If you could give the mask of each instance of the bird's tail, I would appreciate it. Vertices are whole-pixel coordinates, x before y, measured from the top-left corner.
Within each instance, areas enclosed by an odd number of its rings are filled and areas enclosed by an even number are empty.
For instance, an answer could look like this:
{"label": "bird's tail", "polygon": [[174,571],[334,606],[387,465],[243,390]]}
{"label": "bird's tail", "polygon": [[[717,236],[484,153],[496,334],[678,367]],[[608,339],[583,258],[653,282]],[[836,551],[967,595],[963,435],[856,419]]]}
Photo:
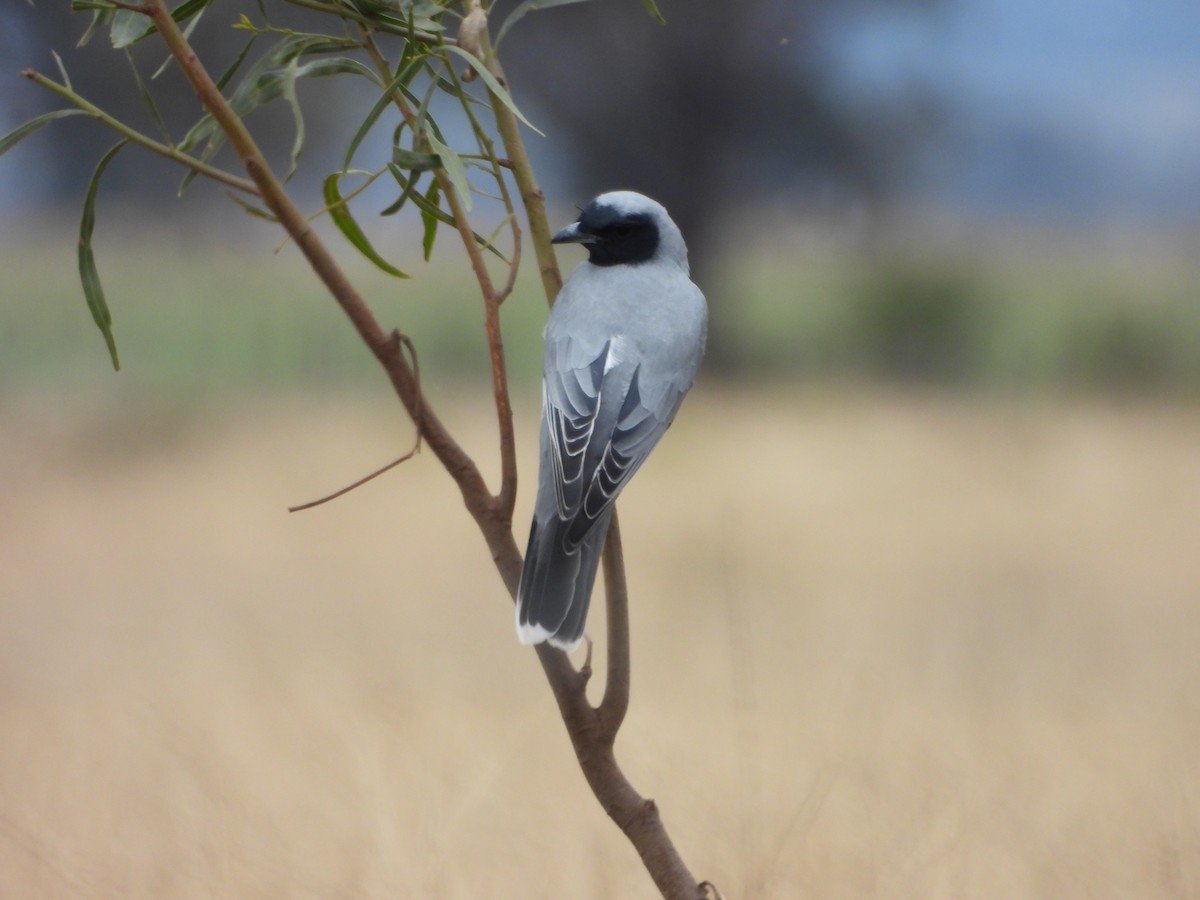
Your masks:
{"label": "bird's tail", "polygon": [[577,647],[583,635],[588,608],[611,515],[606,510],[581,542],[568,552],[564,539],[569,525],[552,516],[549,521],[540,522],[534,517],[519,587],[516,608],[516,625],[519,638],[523,644],[548,643],[569,652]]}

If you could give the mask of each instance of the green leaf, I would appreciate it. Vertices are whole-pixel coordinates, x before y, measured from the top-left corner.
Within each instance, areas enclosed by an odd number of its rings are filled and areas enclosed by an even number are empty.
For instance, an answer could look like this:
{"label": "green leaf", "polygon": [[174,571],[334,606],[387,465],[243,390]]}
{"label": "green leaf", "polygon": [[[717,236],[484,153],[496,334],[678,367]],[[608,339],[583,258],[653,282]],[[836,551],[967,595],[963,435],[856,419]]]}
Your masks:
{"label": "green leaf", "polygon": [[430,129],[426,136],[432,150],[439,158],[441,167],[446,173],[463,202],[467,212],[472,210],[473,200],[470,186],[462,159],[456,152],[436,137]]}
{"label": "green leaf", "polygon": [[523,0],[508,16],[502,24],[494,41],[495,46],[498,47],[510,28],[528,13],[557,6],[565,5],[582,2],[587,2],[587,0]]}
{"label": "green leaf", "polygon": [[109,24],[116,10],[111,7],[98,9],[92,9],[92,18],[88,27],[76,45],[77,48],[81,48],[88,44],[97,31],[102,27]]}
{"label": "green leaf", "polygon": [[[296,126],[290,165],[294,169],[304,142],[304,122],[294,90],[298,58],[306,54],[330,52],[352,46],[354,42],[317,35],[290,35],[279,42],[252,65],[229,98],[229,105],[236,114],[243,118],[256,108],[285,96],[292,111]],[[187,132],[178,147],[185,153],[207,139],[208,145],[201,157],[202,161],[209,162],[224,142],[224,136],[210,115],[206,114]],[[194,169],[183,178],[179,191],[183,193],[195,177]],[[249,44],[223,77],[231,76],[249,49]]]}
{"label": "green leaf", "polygon": [[543,132],[536,128],[518,109],[509,93],[474,55],[459,47],[452,45],[445,45],[445,49],[464,58],[484,82],[491,93],[495,96],[519,119],[539,135],[545,136]]}
{"label": "green leaf", "polygon": [[429,114],[429,108],[432,101],[437,92],[436,80],[432,78],[426,88],[424,95],[419,99],[410,93],[407,88],[401,88],[410,102],[416,105],[416,113],[412,123],[412,127],[415,133],[419,133],[425,128],[428,121],[428,128],[438,135],[442,134],[436,123]]}
{"label": "green leaf", "polygon": [[[179,145],[179,149],[186,152],[198,144],[207,137],[210,138],[210,146],[206,151],[203,161],[209,161],[225,137],[218,130],[214,119],[207,112],[188,132]],[[258,35],[253,33],[250,38],[232,63],[222,74],[216,83],[218,89],[223,90],[246,58]],[[178,193],[182,194],[195,175],[193,171],[188,173]]]}
{"label": "green leaf", "polygon": [[392,163],[400,169],[422,172],[438,168],[441,164],[440,156],[435,153],[423,153],[394,146]]}
{"label": "green leaf", "polygon": [[343,169],[348,169],[359,146],[373,127],[382,113],[391,103],[391,89],[381,95],[353,136],[344,156],[343,163]]}
{"label": "green leaf", "polygon": [[294,58],[289,64],[282,79],[281,94],[291,111],[294,125],[294,136],[289,161],[289,166],[283,178],[285,182],[289,180],[295,172],[304,146],[306,131],[302,110],[295,88],[298,67]]}
{"label": "green leaf", "polygon": [[318,35],[290,35],[274,47],[253,65],[230,98],[230,106],[242,118],[254,109],[282,97],[290,108],[295,126],[295,135],[291,151],[289,175],[294,171],[305,141],[305,126],[301,107],[295,89],[296,79],[307,76],[314,77],[348,72],[363,75],[378,85],[378,80],[372,72],[360,63],[343,57],[300,64],[299,60],[302,56],[332,52],[354,46],[355,42]]}
{"label": "green leaf", "polygon": [[141,76],[131,51],[127,48],[125,52],[126,57],[134,76],[141,98],[151,115],[161,135],[168,144],[171,142],[170,132],[147,86]]}
{"label": "green leaf", "polygon": [[348,206],[340,194],[338,184],[342,173],[336,172],[326,178],[323,187],[324,199],[331,218],[338,227],[356,249],[383,271],[400,278],[411,277],[393,266],[380,256],[370,243],[350,213]]}
{"label": "green leaf", "polygon": [[383,112],[393,101],[393,92],[406,86],[422,68],[424,61],[420,56],[400,68],[395,78],[382,93],[354,135],[347,149],[343,162],[343,169],[348,169],[357,150],[362,141],[373,127]]}
{"label": "green leaf", "polygon": [[[441,209],[437,203],[430,200],[430,196],[437,197],[434,188],[437,184],[435,180],[429,190],[429,196],[424,196],[419,192],[411,192],[411,199],[421,210],[441,223],[456,227],[453,217]],[[486,238],[476,232],[472,232],[475,241],[482,247],[491,252],[507,264],[509,260]],[[424,219],[427,228],[426,239],[432,248],[432,238],[429,234],[428,230],[431,226],[428,219]],[[435,223],[432,227],[437,227]]]}
{"label": "green leaf", "polygon": [[401,9],[401,4],[395,0],[349,0],[349,6],[354,10],[370,20],[389,26],[391,29],[402,28],[407,32],[416,31],[432,34],[444,31],[443,26],[435,19],[445,13],[443,6],[437,3],[410,3],[406,9]]}
{"label": "green leaf", "polygon": [[308,77],[321,77],[339,74],[355,74],[365,77],[379,87],[379,79],[373,71],[359,61],[346,57],[335,57],[312,61],[296,68],[295,73],[295,78]]}
{"label": "green leaf", "polygon": [[[189,40],[200,21],[201,17],[207,6],[198,10],[188,23],[183,32],[184,40]],[[174,56],[168,53],[163,61],[151,76],[151,80],[156,80],[168,67],[174,60]]]}
{"label": "green leaf", "polygon": [[651,16],[660,24],[666,25],[666,21],[657,6],[655,0],[643,0],[643,4]]}
{"label": "green leaf", "polygon": [[233,191],[223,191],[229,199],[239,206],[246,212],[252,216],[272,222],[278,222],[278,218],[270,212],[247,201]]}
{"label": "green leaf", "polygon": [[[114,49],[120,49],[142,40],[156,31],[148,16],[142,13],[126,9],[119,9],[111,20],[110,37]],[[213,0],[185,0],[171,12],[172,18],[178,23],[183,23],[206,8]],[[93,4],[73,0],[71,9],[94,8]]]}
{"label": "green leaf", "polygon": [[256,33],[251,35],[249,39],[238,55],[216,81],[216,85],[221,91],[225,88],[236,72],[244,61],[258,36]]}
{"label": "green leaf", "polygon": [[61,57],[56,51],[51,50],[51,54],[55,62],[61,76],[63,85],[69,90],[74,90]]}
{"label": "green leaf", "polygon": [[421,175],[419,171],[412,171],[410,175],[405,176],[400,168],[394,165],[389,165],[388,169],[401,187],[401,194],[394,202],[380,212],[380,216],[388,216],[396,214],[405,204],[411,195]]}
{"label": "green leaf", "polygon": [[72,108],[44,113],[22,124],[12,131],[0,138],[0,157],[22,140],[53,120],[74,115],[87,115],[84,110]]}
{"label": "green leaf", "polygon": [[78,248],[78,262],[81,282],[87,304],[97,326],[103,335],[115,370],[119,371],[120,367],[118,353],[112,331],[112,321],[96,266],[91,242],[95,223],[95,202],[99,183],[108,165],[128,141],[123,140],[111,148],[98,163],[87,188],[81,221]]}
{"label": "green leaf", "polygon": [[110,30],[110,38],[113,48],[120,49],[131,45],[153,30],[153,26],[148,24],[148,19],[145,14],[127,9],[118,9],[112,19]]}
{"label": "green leaf", "polygon": [[440,211],[439,199],[440,193],[440,187],[437,181],[433,179],[427,193],[422,197],[427,203],[421,206],[421,214],[424,226],[424,233],[422,242],[424,258],[426,262],[430,260],[436,237],[439,217],[434,213],[434,209]]}

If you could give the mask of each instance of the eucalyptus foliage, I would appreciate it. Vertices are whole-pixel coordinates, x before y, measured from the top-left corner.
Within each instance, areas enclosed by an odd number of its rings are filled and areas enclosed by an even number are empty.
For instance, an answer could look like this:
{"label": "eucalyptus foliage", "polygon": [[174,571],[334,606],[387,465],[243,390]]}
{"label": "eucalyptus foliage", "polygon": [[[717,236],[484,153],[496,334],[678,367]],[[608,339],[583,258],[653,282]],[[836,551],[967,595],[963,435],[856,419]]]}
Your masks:
{"label": "eucalyptus foliage", "polygon": [[[531,129],[506,88],[480,56],[490,51],[487,31],[503,36],[527,14],[577,0],[526,0],[513,6],[494,27],[472,28],[472,14],[494,15],[487,2],[444,0],[259,0],[256,14],[223,24],[241,36],[241,46],[216,82],[233,111],[242,119],[267,104],[285,104],[293,124],[285,179],[296,174],[307,139],[301,84],[312,78],[349,78],[370,83],[379,95],[349,138],[340,169],[320,178],[324,206],[311,215],[327,215],[354,248],[383,272],[404,279],[410,274],[374,245],[351,207],[353,199],[376,180],[394,183],[394,198],[375,212],[387,216],[411,212],[422,221],[422,255],[428,260],[441,225],[460,226],[454,209],[471,214],[475,193],[502,199],[505,221],[515,218],[502,161],[477,111],[499,103]],[[136,89],[159,133],[151,136],[95,107],[71,82],[65,65],[58,58],[59,80],[28,70],[25,75],[73,105],[30,120],[0,139],[0,155],[59,117],[87,114],[121,134],[122,141],[99,161],[85,195],[80,229],[79,268],[85,299],[108,347],[114,368],[119,364],[111,317],[92,248],[98,188],[118,148],[131,144],[172,159],[187,169],[179,188],[181,195],[198,175],[225,183],[232,202],[252,216],[272,220],[276,218],[259,204],[249,181],[218,163],[227,137],[209,113],[202,113],[182,134],[172,135],[156,99],[156,81],[174,62],[170,56],[148,78],[139,70],[129,49],[156,33],[144,7],[107,0],[72,0],[71,10],[91,19],[80,45],[106,37],[113,50],[126,54]],[[186,36],[199,26],[211,27],[220,7],[211,0],[184,0],[169,9]],[[390,150],[385,158],[356,162],[366,136],[378,128],[390,128]],[[326,14],[327,33],[296,30],[293,26],[295,9]],[[507,263],[509,255],[472,227],[473,240]],[[433,115],[435,106],[440,117],[456,114],[461,120],[448,129]],[[447,134],[469,135],[463,146],[452,146]],[[662,21],[654,0],[642,0],[650,14]],[[439,96],[451,98],[453,105],[434,102]],[[447,198],[446,178],[457,202]]]}

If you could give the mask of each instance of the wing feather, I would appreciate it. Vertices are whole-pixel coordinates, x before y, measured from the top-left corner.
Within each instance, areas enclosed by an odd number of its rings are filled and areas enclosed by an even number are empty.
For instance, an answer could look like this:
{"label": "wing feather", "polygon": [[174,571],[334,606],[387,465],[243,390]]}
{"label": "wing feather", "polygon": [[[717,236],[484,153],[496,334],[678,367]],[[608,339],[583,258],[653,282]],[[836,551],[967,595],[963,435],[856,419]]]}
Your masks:
{"label": "wing feather", "polygon": [[563,531],[563,550],[574,553],[648,456],[672,421],[687,388],[673,385],[661,392],[657,403],[648,403],[641,388],[642,370],[638,362],[618,359],[610,339],[595,357],[578,366],[564,365],[568,347],[553,356],[557,364],[546,372],[544,387],[545,426],[551,449],[558,516],[568,526]]}

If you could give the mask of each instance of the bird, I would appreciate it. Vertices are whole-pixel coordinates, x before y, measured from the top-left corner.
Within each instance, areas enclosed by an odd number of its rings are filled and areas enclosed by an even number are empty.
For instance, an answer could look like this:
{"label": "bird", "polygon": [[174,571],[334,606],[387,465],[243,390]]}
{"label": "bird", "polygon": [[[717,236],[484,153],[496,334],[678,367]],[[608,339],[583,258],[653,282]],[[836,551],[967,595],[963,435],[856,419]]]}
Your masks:
{"label": "bird", "polygon": [[674,419],[700,368],[707,335],[707,306],[703,293],[691,280],[686,246],[681,233],[663,205],[639,193],[621,190],[600,194],[584,206],[575,221],[552,236],[552,244],[581,244],[589,254],[562,285],[545,326],[538,484],[530,533],[517,595],[516,626],[521,644],[547,643],[569,653],[582,641],[590,598],[617,496],[644,463]]}

